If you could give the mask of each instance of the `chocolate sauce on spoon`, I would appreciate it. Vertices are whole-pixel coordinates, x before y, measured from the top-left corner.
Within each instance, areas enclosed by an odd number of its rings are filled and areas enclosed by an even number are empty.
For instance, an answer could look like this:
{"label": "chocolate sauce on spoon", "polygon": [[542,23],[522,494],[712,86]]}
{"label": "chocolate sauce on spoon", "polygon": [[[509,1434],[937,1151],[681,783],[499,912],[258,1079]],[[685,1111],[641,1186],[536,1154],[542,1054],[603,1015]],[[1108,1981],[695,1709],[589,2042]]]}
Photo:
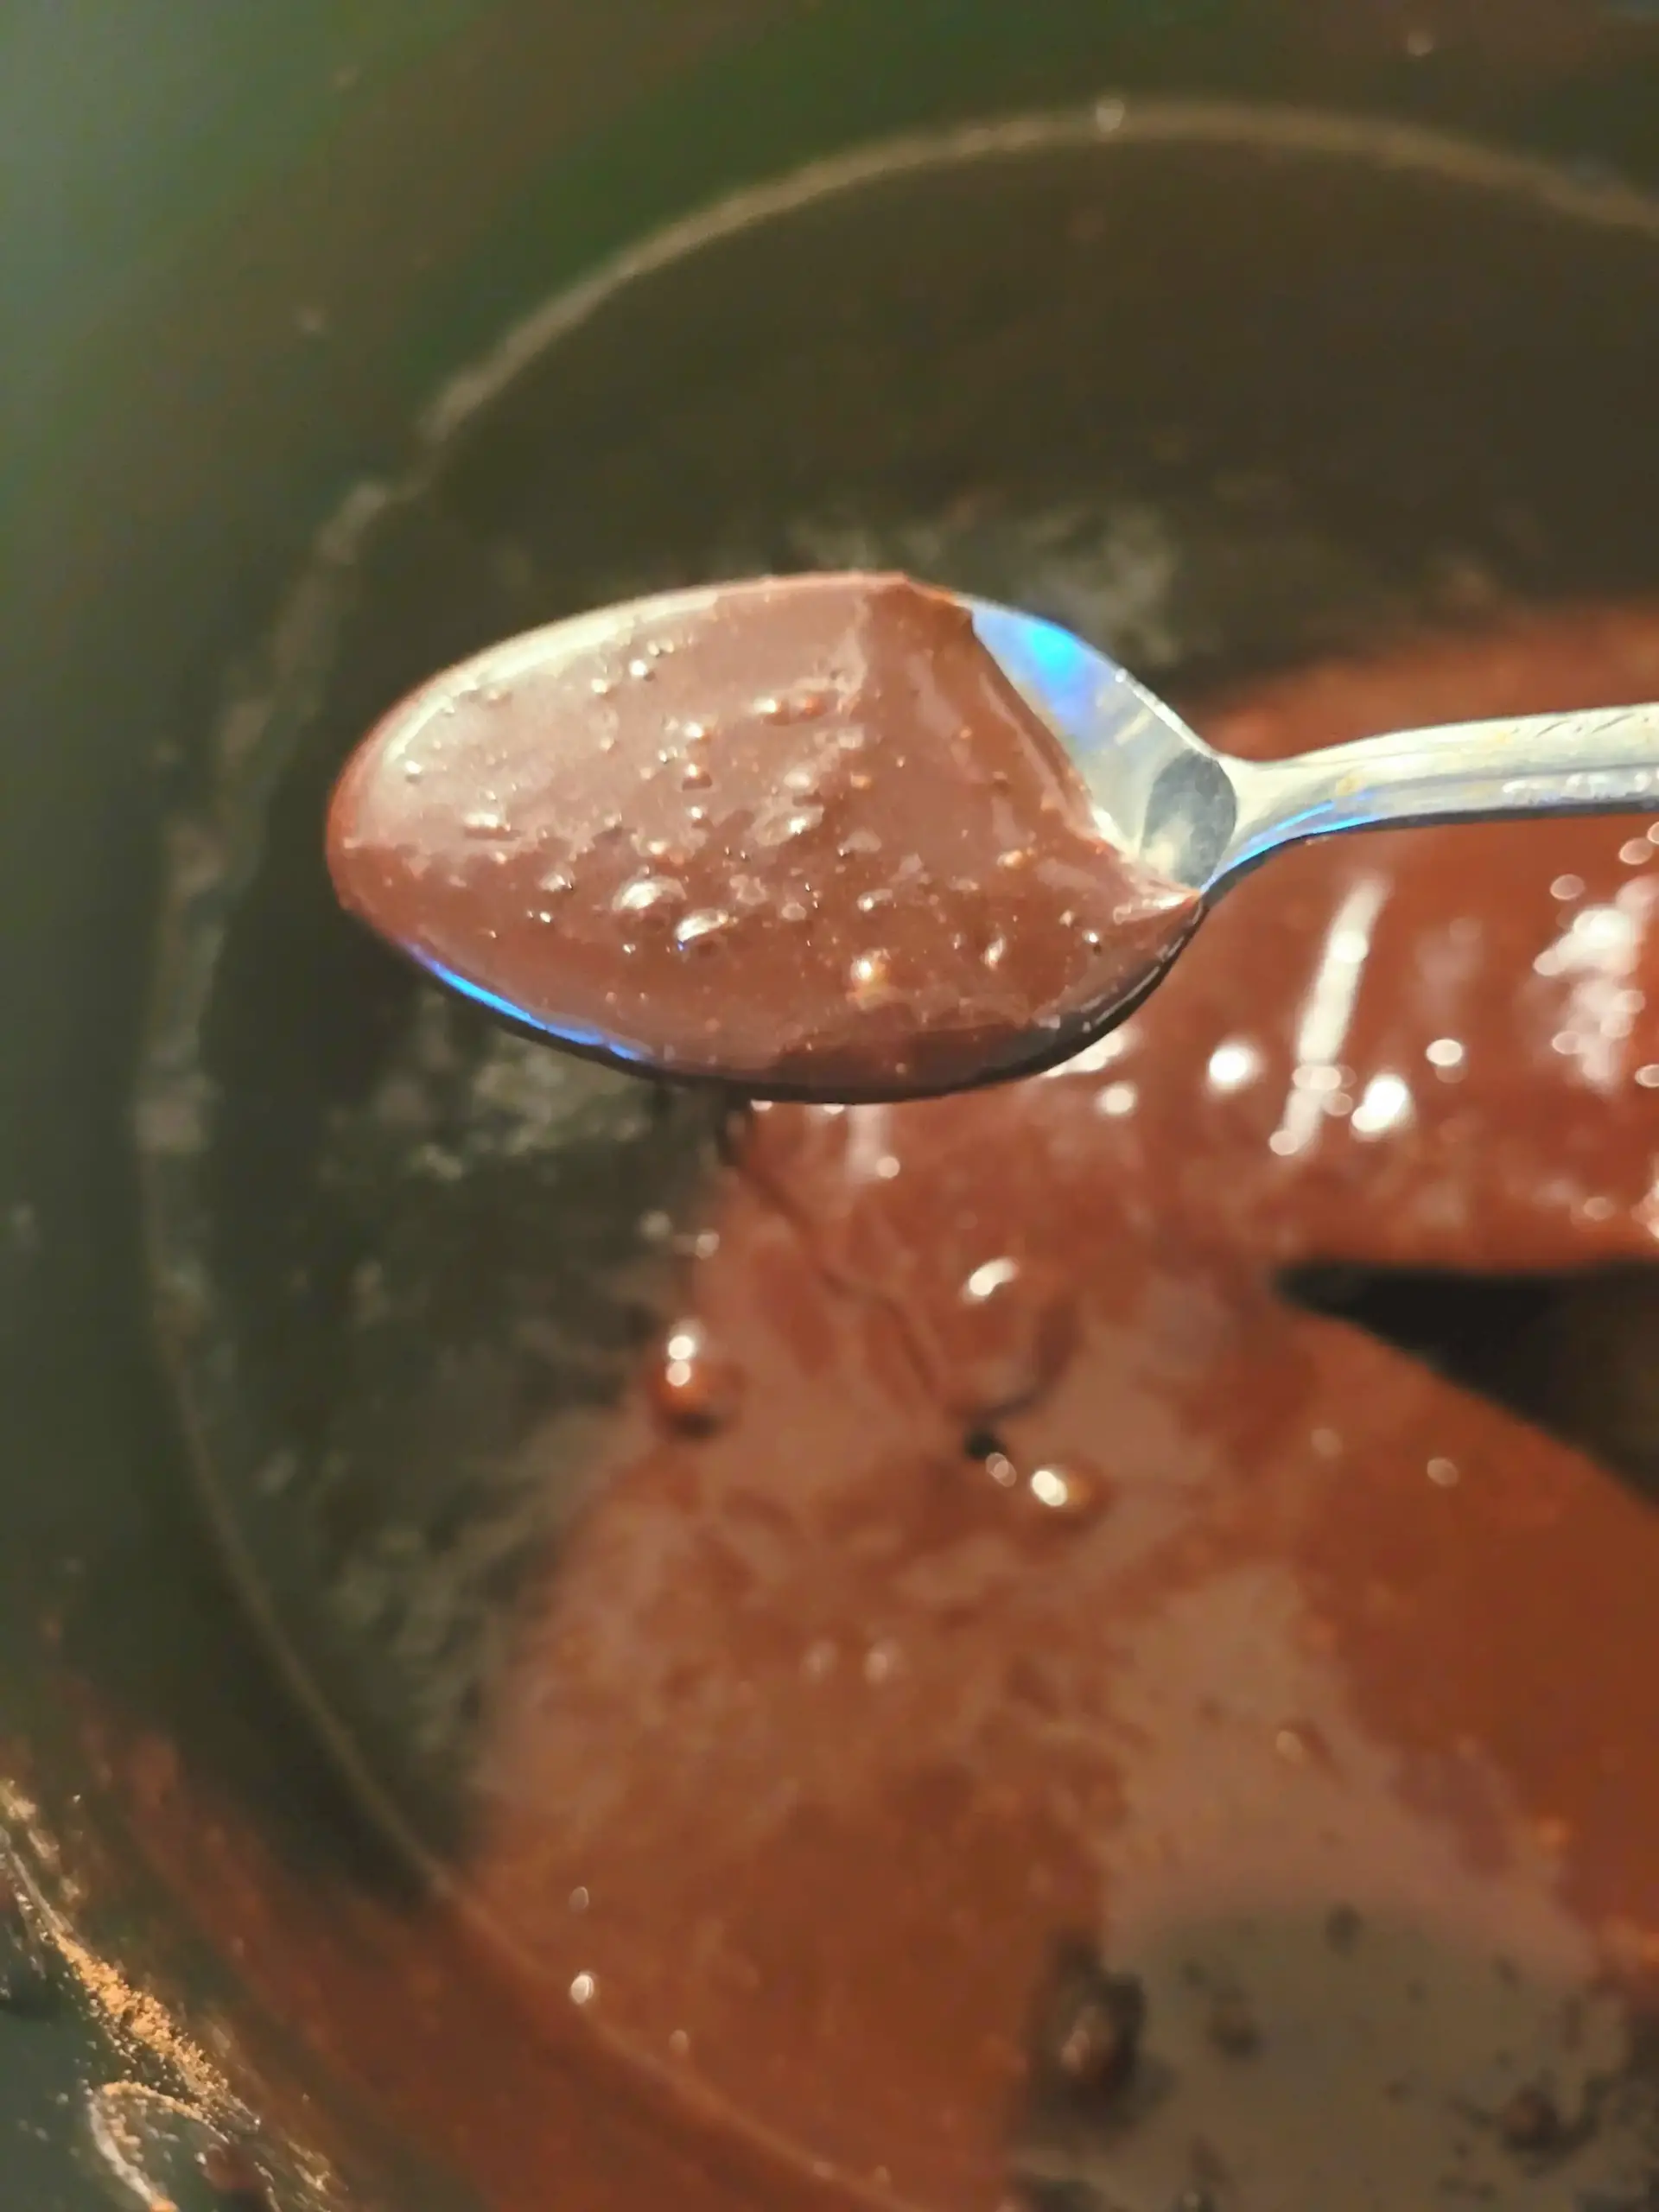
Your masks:
{"label": "chocolate sauce on spoon", "polygon": [[388,714],[351,760],[333,798],[329,861],[342,903],[394,944],[463,992],[575,1049],[756,1090],[854,1097],[957,1087],[1032,1065],[1033,1032],[1052,1035],[1056,1058],[1173,957],[1198,918],[1198,894],[1114,849],[1061,745],[980,640],[966,606],[898,575],[833,575],[745,582],[636,603],[507,641],[435,679]]}

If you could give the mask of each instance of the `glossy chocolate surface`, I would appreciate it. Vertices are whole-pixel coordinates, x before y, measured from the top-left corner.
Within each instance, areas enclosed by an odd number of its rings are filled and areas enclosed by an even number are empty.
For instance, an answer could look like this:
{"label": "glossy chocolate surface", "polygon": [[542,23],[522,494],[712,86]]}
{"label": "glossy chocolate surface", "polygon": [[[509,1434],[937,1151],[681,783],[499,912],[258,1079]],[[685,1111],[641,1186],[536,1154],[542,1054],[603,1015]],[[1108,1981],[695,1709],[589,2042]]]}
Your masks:
{"label": "glossy chocolate surface", "polygon": [[717,1077],[754,1090],[853,1097],[960,1084],[1062,1052],[1096,1014],[1162,969],[1198,918],[1195,894],[1123,858],[1096,833],[1087,797],[1058,744],[982,646],[961,602],[892,575],[778,578],[706,589],[510,641],[432,683],[385,718],[352,760],[332,804],[328,854],[341,899],[384,936],[463,990],[568,1043],[690,1077]]}
{"label": "glossy chocolate surface", "polygon": [[[694,1212],[661,1219],[683,1257],[672,1313],[603,1431],[601,1482],[502,1618],[504,1658],[470,1738],[476,1800],[441,1899],[378,1926],[368,1967],[308,1897],[274,1902],[246,1845],[214,1817],[181,1819],[166,1846],[200,1907],[268,1988],[501,2212],[539,2212],[550,2180],[578,2207],[897,2204],[957,2212],[1013,2202],[1261,2208],[1642,2203],[1659,2142],[1657,2005],[1659,1417],[1651,1387],[1659,1132],[1659,842],[1630,818],[1402,832],[1297,851],[1238,887],[1144,1010],[1051,1076],[932,1103],[758,1112]],[[1262,757],[1415,721],[1598,703],[1659,687],[1659,613],[1636,607],[1543,613],[1293,674],[1191,709],[1206,737]],[[1504,1396],[1484,1396],[1374,1330],[1300,1305],[1286,1281],[1305,1266],[1592,1278],[1563,1327],[1512,1331]],[[515,1481],[558,1484],[553,1414],[516,1442]],[[511,1242],[493,1216],[476,1265],[499,1267]],[[1519,1407],[1529,1377],[1554,1430]]]}
{"label": "glossy chocolate surface", "polygon": [[[546,1590],[491,1721],[490,1812],[468,1869],[474,1895],[562,2015],[670,2073],[741,2134],[759,2129],[847,2186],[938,2208],[996,2204],[1009,2143],[1027,2126],[1097,2140],[1113,2202],[1163,2209],[1192,2181],[1191,2140],[1210,2143],[1241,2203],[1437,2203],[1460,2171],[1506,2200],[1525,2178],[1527,2094],[1543,2083],[1569,2130],[1632,2052],[1626,2002],[1659,1967],[1652,1871],[1659,1863],[1658,1512],[1602,1465],[1364,1330],[1295,1306],[1281,1276],[1315,1261],[1500,1271],[1643,1262],[1659,1230],[1659,851],[1630,819],[1402,832],[1297,852],[1241,887],[1134,1021],[1051,1077],[945,1101],[761,1113],[728,1178],[678,1324],[646,1372],[616,1470]],[[1659,673],[1659,618],[1616,613],[1552,619],[1292,677],[1196,717],[1216,742],[1266,756],[1413,721],[1611,700]],[[1140,1984],[1136,2063],[1106,2049],[1127,2018],[1112,1975]],[[717,1358],[720,1410],[693,1426],[676,1402]]]}

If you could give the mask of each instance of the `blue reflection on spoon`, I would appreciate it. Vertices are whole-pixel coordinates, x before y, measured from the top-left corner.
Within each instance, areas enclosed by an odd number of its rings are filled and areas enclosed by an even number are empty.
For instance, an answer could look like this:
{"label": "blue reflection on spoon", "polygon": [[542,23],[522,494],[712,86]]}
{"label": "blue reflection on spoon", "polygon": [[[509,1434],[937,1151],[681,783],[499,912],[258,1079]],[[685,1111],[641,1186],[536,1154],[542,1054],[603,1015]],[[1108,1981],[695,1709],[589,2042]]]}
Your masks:
{"label": "blue reflection on spoon", "polygon": [[974,603],[973,625],[981,641],[995,658],[1010,680],[1046,717],[1065,733],[1086,728],[1096,708],[1103,665],[1102,656],[1071,632],[1047,620],[985,603]]}
{"label": "blue reflection on spoon", "polygon": [[574,1047],[600,1052],[612,1058],[639,1061],[645,1056],[604,1032],[586,1030],[568,1023],[556,1027],[455,970],[416,947],[409,949],[420,965],[442,984],[511,1022],[552,1036]]}

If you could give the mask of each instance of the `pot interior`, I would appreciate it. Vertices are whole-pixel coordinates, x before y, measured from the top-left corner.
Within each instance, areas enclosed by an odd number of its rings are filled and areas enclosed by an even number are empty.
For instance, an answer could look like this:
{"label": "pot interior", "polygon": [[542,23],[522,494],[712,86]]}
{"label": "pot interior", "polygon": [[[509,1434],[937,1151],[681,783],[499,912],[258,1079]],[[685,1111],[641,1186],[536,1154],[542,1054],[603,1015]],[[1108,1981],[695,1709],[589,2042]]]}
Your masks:
{"label": "pot interior", "polygon": [[[411,1863],[467,1889],[474,1856],[512,1786],[495,1732],[502,1688],[588,1511],[638,1446],[639,1378],[717,1237],[741,1107],[567,1062],[444,999],[347,925],[328,896],[319,830],[328,785],[354,740],[404,690],[492,639],[606,600],[745,571],[889,565],[1061,620],[1183,701],[1432,630],[1467,630],[1537,604],[1635,600],[1659,589],[1659,214],[1624,194],[1391,127],[1201,106],[1091,112],[975,129],[829,164],[682,226],[531,319],[434,405],[406,474],[359,488],[330,526],[179,810],[139,1116],[155,1295],[205,1501],[251,1607],[349,1785]],[[1607,1291],[1560,1274],[1474,1284],[1313,1271],[1295,1287],[1574,1435],[1624,1480],[1643,1478],[1649,1441],[1516,1361],[1517,1298],[1531,1323]],[[1255,2161],[1261,2196],[1192,2175],[1185,2140],[1125,2152],[1112,2122],[1058,2133],[1032,2184],[1160,2212],[1188,2185],[1224,2205],[1303,2201],[1327,2152],[1289,2121],[1305,2076],[1290,2060],[1214,2122]],[[952,2202],[950,2158],[892,2152],[874,2119],[817,2141],[756,2082],[717,2093],[790,2164],[825,2160],[925,2202]],[[1392,2054],[1413,2038],[1408,2000],[1363,1979],[1328,1990],[1301,1928],[1239,1937],[1312,2034],[1377,2035]],[[1445,2145],[1379,2090],[1374,2110],[1344,2109],[1351,2159],[1321,2205],[1370,2202],[1368,2170],[1420,2178]],[[1652,2112],[1637,2098],[1573,2172],[1587,2186],[1634,2171]],[[1386,1973],[1459,1991],[1475,1967],[1440,1956],[1452,1936],[1402,1930]],[[1469,2034],[1503,2038],[1504,2011],[1468,1999]],[[1565,2203],[1541,2167],[1505,2202]],[[1211,2120],[1170,2087],[1169,2111],[1204,2132]]]}

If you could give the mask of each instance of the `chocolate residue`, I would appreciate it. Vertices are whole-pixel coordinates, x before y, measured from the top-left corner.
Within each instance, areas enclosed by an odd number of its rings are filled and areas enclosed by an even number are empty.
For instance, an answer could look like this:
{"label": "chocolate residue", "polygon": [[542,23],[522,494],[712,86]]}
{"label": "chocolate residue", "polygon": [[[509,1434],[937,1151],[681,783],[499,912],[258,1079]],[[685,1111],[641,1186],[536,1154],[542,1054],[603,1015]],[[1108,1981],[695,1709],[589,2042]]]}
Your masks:
{"label": "chocolate residue", "polygon": [[1497,2116],[1498,2131],[1506,2147],[1521,2154],[1542,2155],[1559,2146],[1565,2132],[1560,2113],[1548,2089],[1535,2083],[1522,2086],[1508,2100]]}
{"label": "chocolate residue", "polygon": [[1111,1973],[1087,1943],[1071,1938],[1058,1947],[1050,1978],[1041,1993],[1028,2038],[1029,2095],[1037,2102],[1084,2117],[1102,2117],[1134,2075],[1147,2017],[1147,1999],[1142,1985],[1135,1976]]}
{"label": "chocolate residue", "polygon": [[[641,1351],[606,1481],[513,1617],[511,1651],[484,1714],[475,1826],[453,1871],[465,1911],[374,1921],[350,1901],[280,1895],[242,1839],[175,1812],[169,1855],[276,2005],[496,2207],[538,2212],[552,2171],[568,2203],[900,2201],[946,2212],[1000,2202],[1012,2149],[1030,2201],[1132,2206],[1502,2202],[1536,2183],[1577,2200],[1642,2202],[1659,2158],[1659,2075],[1642,2018],[1659,1986],[1659,1514],[1605,1463],[1370,1331],[1287,1299],[1288,1271],[1336,1267],[1553,1272],[1652,1267],[1659,1050],[1659,845],[1628,818],[1398,833],[1291,854],[1233,893],[1141,1014],[1049,1077],[921,1105],[769,1109],[735,1142],[669,1312],[743,1376],[712,1423],[663,1418],[664,1337]],[[1266,755],[1419,721],[1590,703],[1659,690],[1659,613],[1635,608],[1558,616],[1282,679],[1194,717],[1218,742]],[[1078,2038],[1079,2079],[1102,2088],[1057,2109],[1031,2033],[1065,1930],[1145,1993],[1144,2031]],[[1103,1510],[1039,1514],[1013,1474],[1090,1464]],[[1643,1391],[1616,1393],[1620,1436],[1642,1429]],[[1539,2088],[1563,2122],[1546,2148],[1528,2093]]]}
{"label": "chocolate residue", "polygon": [[[1659,1055],[1659,851],[1629,819],[1424,830],[1294,853],[1232,894],[1135,1020],[1049,1077],[947,1101],[760,1114],[727,1183],[684,1306],[743,1365],[742,1405],[712,1434],[647,1444],[590,1507],[530,1620],[491,1719],[471,1893],[560,2017],[861,2185],[878,2166],[916,2203],[990,2202],[1028,2064],[1023,2035],[1058,1929],[1086,1928],[1146,1994],[1160,2085],[1109,2138],[1118,2196],[1156,2207],[1179,2195],[1194,2130],[1231,2171],[1336,2208],[1354,2174],[1395,2202],[1433,2202],[1443,2175],[1510,2156],[1473,2120],[1529,2080],[1621,2070],[1632,2045],[1621,1997],[1659,1966],[1651,1904],[1659,1804],[1644,1747],[1659,1733],[1659,1662],[1650,1665],[1659,1517],[1568,1445],[1363,1331],[1288,1305],[1279,1274],[1312,1262],[1560,1271],[1649,1254]],[[1218,741],[1264,755],[1423,721],[1637,696],[1659,676],[1659,617],[1573,615],[1284,680],[1199,718]],[[1110,1508],[1060,1527],[990,1475],[1088,1458]],[[1585,2176],[1626,2171],[1644,2123],[1631,2119],[1573,2153]],[[1256,2045],[1212,2006],[1226,1982],[1249,1992]],[[1561,2001],[1593,1987],[1580,2044],[1563,2044]],[[1032,1358],[1057,1303],[1068,1316],[1058,1356]]]}
{"label": "chocolate residue", "polygon": [[754,1090],[859,1097],[952,1086],[1050,1058],[1166,963],[1198,918],[1197,895],[1118,854],[1098,832],[1086,794],[1057,741],[980,643],[964,605],[895,575],[769,579],[686,593],[506,642],[428,685],[385,718],[352,760],[330,809],[329,858],[341,900],[386,938],[464,990],[572,1045],[693,1077],[721,1077]]}

